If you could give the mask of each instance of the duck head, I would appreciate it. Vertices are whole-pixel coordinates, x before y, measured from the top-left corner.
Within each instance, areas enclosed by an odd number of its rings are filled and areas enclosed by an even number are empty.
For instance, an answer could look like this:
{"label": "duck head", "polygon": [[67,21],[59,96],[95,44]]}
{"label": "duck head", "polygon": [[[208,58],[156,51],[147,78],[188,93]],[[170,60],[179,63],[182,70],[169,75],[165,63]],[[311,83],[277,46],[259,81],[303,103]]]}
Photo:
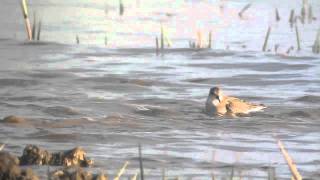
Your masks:
{"label": "duck head", "polygon": [[218,87],[214,87],[210,89],[209,93],[209,97],[211,97],[213,101],[216,100],[220,103],[223,99],[223,95],[222,90]]}

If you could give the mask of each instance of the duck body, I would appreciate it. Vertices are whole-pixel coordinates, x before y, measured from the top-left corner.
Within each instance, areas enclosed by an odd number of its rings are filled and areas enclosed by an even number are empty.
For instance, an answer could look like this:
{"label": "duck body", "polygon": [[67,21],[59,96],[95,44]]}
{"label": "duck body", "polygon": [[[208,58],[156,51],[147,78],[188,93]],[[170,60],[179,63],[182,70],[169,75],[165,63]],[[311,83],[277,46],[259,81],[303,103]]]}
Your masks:
{"label": "duck body", "polygon": [[254,104],[240,99],[235,97],[225,96],[222,91],[219,87],[214,87],[210,89],[208,97],[206,101],[205,108],[207,114],[217,116],[222,116],[226,115],[233,116],[233,117],[241,114],[248,114],[252,112],[255,112],[260,111],[266,108],[266,106],[259,104]]}

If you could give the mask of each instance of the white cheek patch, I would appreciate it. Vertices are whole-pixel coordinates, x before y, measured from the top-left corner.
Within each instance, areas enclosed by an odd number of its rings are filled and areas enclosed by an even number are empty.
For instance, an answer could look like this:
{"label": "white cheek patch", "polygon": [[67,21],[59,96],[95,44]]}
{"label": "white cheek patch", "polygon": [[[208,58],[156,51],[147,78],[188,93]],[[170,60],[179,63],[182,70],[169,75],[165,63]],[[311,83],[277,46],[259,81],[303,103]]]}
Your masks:
{"label": "white cheek patch", "polygon": [[216,99],[212,101],[213,105],[218,106],[216,105],[220,104],[220,101],[217,99]]}

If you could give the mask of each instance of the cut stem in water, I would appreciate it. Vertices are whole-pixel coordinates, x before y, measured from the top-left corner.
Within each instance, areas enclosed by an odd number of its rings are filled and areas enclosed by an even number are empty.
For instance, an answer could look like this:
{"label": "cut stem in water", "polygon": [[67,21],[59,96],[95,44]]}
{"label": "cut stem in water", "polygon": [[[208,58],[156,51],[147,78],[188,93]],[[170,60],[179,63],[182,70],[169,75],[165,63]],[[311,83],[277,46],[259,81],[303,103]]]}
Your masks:
{"label": "cut stem in water", "polygon": [[301,50],[300,39],[299,30],[297,24],[296,24],[295,28],[296,34],[297,46],[297,50],[300,51]]}
{"label": "cut stem in water", "polygon": [[265,38],[262,50],[265,52],[267,47],[268,42],[271,31],[271,26],[269,26],[267,33],[265,37]]}

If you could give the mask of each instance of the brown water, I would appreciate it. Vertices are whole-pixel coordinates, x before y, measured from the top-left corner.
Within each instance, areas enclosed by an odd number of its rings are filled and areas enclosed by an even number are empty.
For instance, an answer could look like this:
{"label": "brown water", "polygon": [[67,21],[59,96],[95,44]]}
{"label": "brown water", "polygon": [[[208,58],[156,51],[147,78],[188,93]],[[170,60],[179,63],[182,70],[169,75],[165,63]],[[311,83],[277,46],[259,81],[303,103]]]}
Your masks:
{"label": "brown water", "polygon": [[[16,3],[5,1],[0,9],[13,15],[0,20],[6,25],[0,40],[1,65],[0,70],[0,116],[17,115],[29,118],[28,122],[14,125],[0,124],[0,140],[8,144],[5,149],[19,155],[26,144],[35,144],[52,151],[64,150],[81,145],[96,162],[96,171],[102,169],[113,175],[125,161],[131,161],[126,175],[132,175],[138,170],[137,151],[138,143],[142,144],[146,177],[155,179],[162,175],[162,169],[166,169],[166,174],[171,177],[179,176],[184,178],[209,179],[212,173],[219,177],[230,175],[232,167],[236,166],[235,175],[260,179],[266,179],[269,167],[274,168],[278,178],[290,179],[290,173],[277,147],[275,137],[283,141],[304,177],[319,179],[320,153],[320,104],[319,56],[311,53],[311,48],[319,21],[301,26],[303,50],[286,56],[260,52],[267,25],[263,15],[270,13],[277,4],[273,1],[255,2],[257,8],[269,7],[256,16],[248,11],[248,15],[255,18],[241,21],[230,15],[230,23],[215,40],[215,48],[211,50],[187,50],[188,39],[181,37],[174,39],[175,47],[157,56],[152,44],[155,32],[138,34],[126,34],[115,29],[114,34],[122,37],[115,42],[128,38],[128,43],[118,43],[110,48],[102,47],[101,43],[89,38],[82,41],[81,45],[72,45],[75,32],[61,25],[58,17],[54,17],[50,11],[58,7],[68,15],[66,19],[77,19],[76,14],[82,17],[84,13],[72,14],[69,10],[86,7],[86,12],[103,12],[106,6],[103,1],[93,4],[86,2],[56,1],[44,4],[37,1],[31,1],[32,7],[39,10],[49,23],[43,27],[43,41],[54,41],[59,43],[27,43],[22,40],[24,36],[22,20],[15,22],[15,17],[19,16],[20,11],[15,9]],[[209,117],[202,111],[209,87],[220,85],[227,93],[253,102],[262,103],[268,106],[265,112],[234,119]],[[279,43],[286,47],[294,45],[295,40],[286,19],[276,26],[278,31],[271,37],[270,46]],[[100,36],[103,41],[103,28],[92,30],[85,29],[86,22],[80,18],[77,29],[80,33],[79,37]],[[241,9],[246,3],[228,1],[230,9]],[[168,9],[166,5],[162,4],[165,12],[180,6],[187,6],[189,2],[182,2]],[[100,15],[95,15],[89,22],[91,27],[99,21]],[[132,45],[138,37],[145,41],[136,48]],[[107,22],[119,22],[114,13]],[[319,6],[318,2],[310,1],[314,6],[315,16]],[[284,3],[279,10],[288,14]],[[210,2],[213,8],[217,8],[217,2]],[[302,4],[298,3],[289,5],[298,8]],[[46,168],[34,167],[45,173]],[[55,33],[66,34],[56,38]],[[127,21],[134,19],[130,14]],[[156,18],[150,22],[159,22]],[[137,22],[144,22],[141,17]],[[248,48],[241,48],[244,43]],[[232,50],[225,50],[227,45]]]}

